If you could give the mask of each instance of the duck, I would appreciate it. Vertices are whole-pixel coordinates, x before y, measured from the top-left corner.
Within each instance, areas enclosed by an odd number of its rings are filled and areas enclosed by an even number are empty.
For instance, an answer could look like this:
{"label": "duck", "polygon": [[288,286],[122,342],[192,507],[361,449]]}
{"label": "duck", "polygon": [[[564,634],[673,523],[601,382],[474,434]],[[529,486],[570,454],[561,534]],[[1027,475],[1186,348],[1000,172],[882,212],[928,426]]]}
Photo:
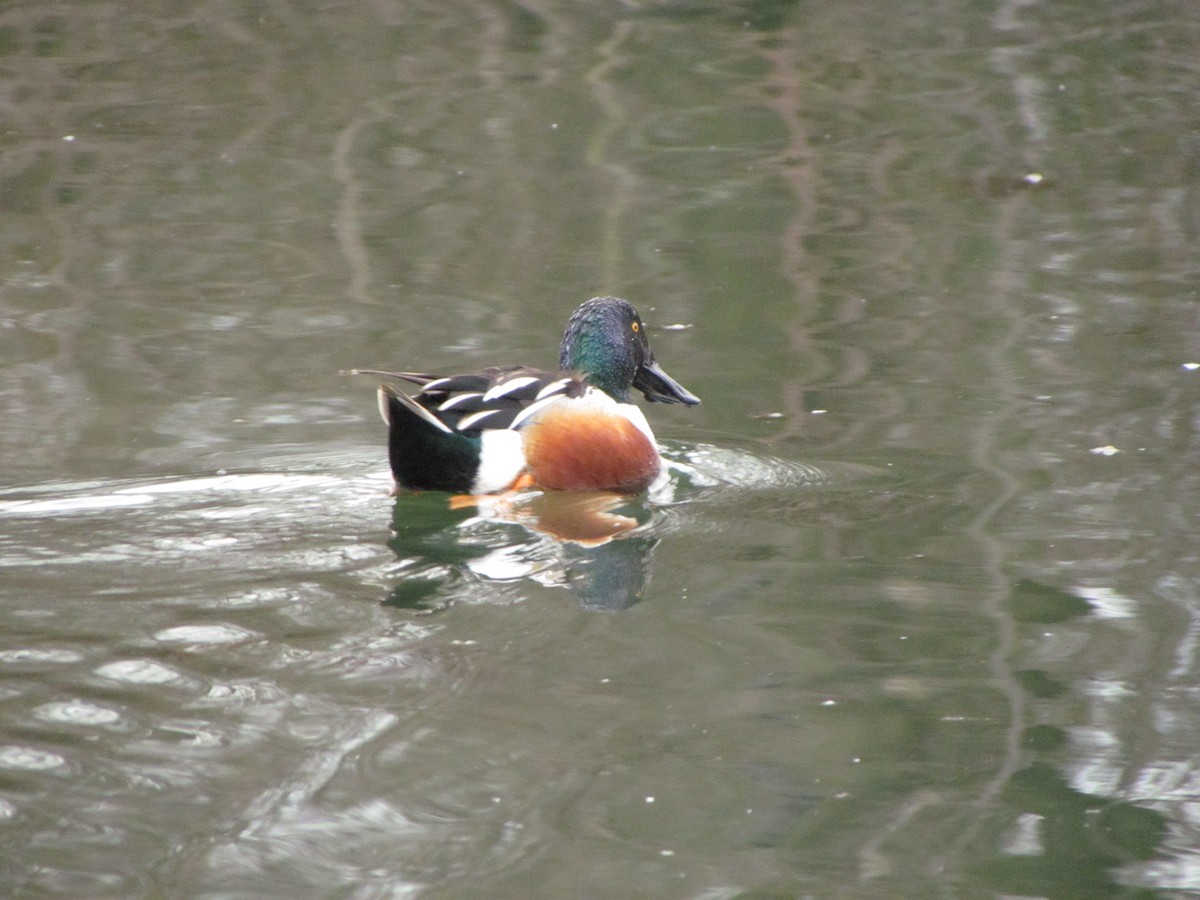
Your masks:
{"label": "duck", "polygon": [[[393,480],[393,493],[435,491],[478,496],[532,488],[553,491],[600,491],[626,495],[642,493],[653,485],[665,468],[655,437],[643,412],[631,399],[635,388],[647,401],[695,406],[702,401],[665,372],[652,354],[643,320],[630,302],[614,295],[589,298],[570,315],[560,346],[558,370],[550,371],[520,365],[494,366],[467,373],[445,376],[362,368],[351,372],[387,378],[377,389],[379,411],[388,429],[388,457]],[[407,393],[402,384],[417,385],[417,393]]]}

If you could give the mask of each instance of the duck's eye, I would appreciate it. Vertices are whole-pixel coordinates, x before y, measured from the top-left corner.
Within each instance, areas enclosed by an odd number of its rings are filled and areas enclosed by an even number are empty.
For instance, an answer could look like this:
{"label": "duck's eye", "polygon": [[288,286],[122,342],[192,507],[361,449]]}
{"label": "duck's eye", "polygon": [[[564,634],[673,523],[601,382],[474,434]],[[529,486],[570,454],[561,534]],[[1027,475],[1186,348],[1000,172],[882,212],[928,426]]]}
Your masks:
{"label": "duck's eye", "polygon": [[631,328],[634,333],[638,333],[640,330],[640,323],[636,321],[631,324]]}

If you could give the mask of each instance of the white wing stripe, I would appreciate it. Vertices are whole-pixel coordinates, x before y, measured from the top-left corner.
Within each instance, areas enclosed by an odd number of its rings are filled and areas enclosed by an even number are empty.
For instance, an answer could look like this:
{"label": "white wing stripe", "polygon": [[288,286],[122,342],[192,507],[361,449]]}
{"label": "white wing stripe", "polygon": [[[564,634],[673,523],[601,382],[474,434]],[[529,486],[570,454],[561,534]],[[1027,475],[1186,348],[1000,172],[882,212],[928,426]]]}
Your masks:
{"label": "white wing stripe", "polygon": [[518,429],[530,419],[547,406],[561,399],[559,395],[555,394],[536,401],[532,404],[521,411],[513,420],[509,426],[510,429]]}
{"label": "white wing stripe", "polygon": [[485,410],[467,415],[457,423],[457,431],[466,431],[476,427],[480,427],[479,423],[488,418],[496,414],[499,410]]}
{"label": "white wing stripe", "polygon": [[483,402],[487,403],[539,381],[535,376],[521,376],[509,379],[490,388],[483,396]]}
{"label": "white wing stripe", "polygon": [[540,401],[546,397],[558,394],[563,393],[572,380],[571,378],[562,378],[551,382],[546,385],[540,390],[535,399]]}
{"label": "white wing stripe", "polygon": [[445,411],[453,409],[460,403],[476,398],[482,397],[482,394],[478,392],[468,392],[454,395],[438,406],[438,411]]}

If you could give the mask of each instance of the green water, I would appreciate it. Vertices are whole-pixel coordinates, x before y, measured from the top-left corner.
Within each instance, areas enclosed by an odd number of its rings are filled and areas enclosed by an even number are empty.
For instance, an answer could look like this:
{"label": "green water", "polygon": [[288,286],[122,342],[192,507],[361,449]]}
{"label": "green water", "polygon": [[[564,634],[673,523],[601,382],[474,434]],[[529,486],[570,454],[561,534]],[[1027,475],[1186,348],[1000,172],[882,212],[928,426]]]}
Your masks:
{"label": "green water", "polygon": [[[44,2],[0,8],[0,65],[6,85],[0,155],[0,883],[6,896],[417,897],[1181,897],[1199,891],[1197,629],[1200,176],[1196,70],[1200,8],[1188,3],[456,3],[137,5]],[[566,315],[584,298],[612,292],[640,308],[660,363],[705,402],[699,408],[645,407],[673,470],[666,488],[620,508],[639,528],[592,549],[553,538],[541,518],[450,507],[440,495],[391,498],[372,381],[339,374],[355,366],[447,371],[510,361],[552,366]]]}

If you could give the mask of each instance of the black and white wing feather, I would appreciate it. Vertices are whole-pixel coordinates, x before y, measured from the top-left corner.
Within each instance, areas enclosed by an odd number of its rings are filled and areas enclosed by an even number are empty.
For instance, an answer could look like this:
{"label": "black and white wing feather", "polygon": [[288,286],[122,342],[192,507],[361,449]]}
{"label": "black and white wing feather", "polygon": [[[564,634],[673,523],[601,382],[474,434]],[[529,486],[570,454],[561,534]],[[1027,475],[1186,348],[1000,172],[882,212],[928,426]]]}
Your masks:
{"label": "black and white wing feather", "polygon": [[354,374],[370,374],[409,382],[420,386],[421,390],[409,399],[444,428],[475,438],[482,430],[505,429],[520,425],[533,405],[557,396],[578,397],[585,392],[586,384],[574,377],[518,366],[505,367],[492,367],[476,372],[441,377],[418,373],[359,369]]}

